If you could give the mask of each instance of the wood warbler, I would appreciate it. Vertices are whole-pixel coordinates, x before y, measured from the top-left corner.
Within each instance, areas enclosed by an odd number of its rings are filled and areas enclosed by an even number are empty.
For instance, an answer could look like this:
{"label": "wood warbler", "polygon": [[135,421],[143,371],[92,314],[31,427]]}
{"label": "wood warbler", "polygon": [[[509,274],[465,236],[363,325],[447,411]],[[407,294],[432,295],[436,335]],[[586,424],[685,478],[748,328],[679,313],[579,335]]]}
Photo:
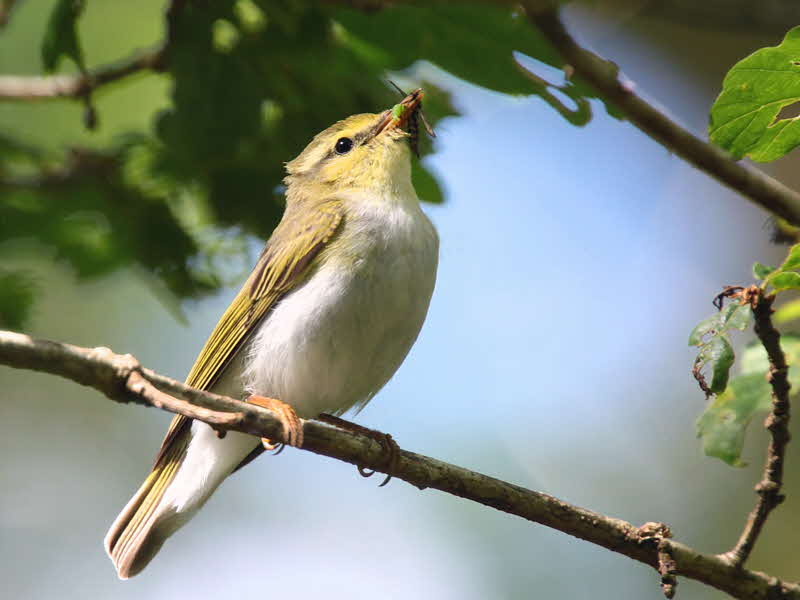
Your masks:
{"label": "wood warbler", "polygon": [[[317,135],[297,158],[286,164],[287,202],[285,212],[247,281],[212,332],[185,381],[188,385],[268,406],[283,416],[290,443],[302,443],[297,419],[360,409],[383,387],[403,361],[422,327],[434,287],[438,257],[438,239],[435,229],[421,209],[411,181],[408,123],[414,122],[423,94],[417,89],[392,108],[379,114],[359,114],[342,120]],[[264,449],[254,436],[231,432],[222,438],[207,424],[180,416],[174,417],[149,476],[113,523],[103,543],[122,579],[138,574],[158,552],[165,540],[194,515],[227,476]]]}

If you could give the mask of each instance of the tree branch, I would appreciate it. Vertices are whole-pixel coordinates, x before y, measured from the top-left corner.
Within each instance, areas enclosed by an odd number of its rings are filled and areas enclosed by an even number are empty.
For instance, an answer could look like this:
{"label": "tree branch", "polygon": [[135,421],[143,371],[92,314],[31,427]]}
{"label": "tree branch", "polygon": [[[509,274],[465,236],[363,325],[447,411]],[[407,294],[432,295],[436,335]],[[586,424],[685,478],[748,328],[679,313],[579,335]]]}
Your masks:
{"label": "tree branch", "polygon": [[529,21],[551,42],[574,72],[596,89],[602,96],[616,105],[633,125],[688,162],[772,213],[800,227],[800,194],[758,170],[737,162],[721,149],[695,136],[636,94],[632,82],[622,79],[617,65],[581,47],[568,32],[559,17],[556,3],[552,0],[527,0],[524,4]]}
{"label": "tree branch", "polygon": [[[737,598],[771,600],[776,597],[800,600],[800,585],[781,581],[765,574],[735,566],[722,556],[707,555],[667,538],[665,525],[649,523],[639,528],[626,522],[566,503],[556,498],[405,450],[401,450],[392,475],[421,489],[432,488],[542,524],[624,555],[659,570],[667,585],[674,586],[674,574],[689,577],[724,591]],[[35,339],[19,333],[0,331],[0,364],[58,375],[94,388],[114,400],[152,406],[207,422],[218,430],[234,430],[276,440],[284,439],[281,421],[268,410],[237,400],[194,389],[143,367],[131,355],[116,355],[106,348],[89,349],[51,341]],[[303,424],[305,450],[386,473],[384,448],[372,437],[306,420]]]}
{"label": "tree branch", "polygon": [[99,87],[124,78],[136,73],[149,70],[160,71],[165,69],[168,54],[176,36],[177,24],[180,14],[186,4],[186,0],[172,0],[168,6],[165,15],[165,24],[166,32],[164,40],[157,49],[139,53],[128,59],[76,75],[30,76],[0,76],[0,101],[25,101],[56,98],[71,98],[83,100]]}
{"label": "tree branch", "polygon": [[788,428],[790,413],[788,367],[780,343],[780,334],[773,326],[771,318],[775,295],[765,295],[763,290],[755,285],[742,291],[741,296],[745,302],[749,302],[753,310],[755,333],[766,350],[770,366],[767,377],[772,389],[772,410],[765,422],[765,427],[769,430],[771,437],[762,479],[755,487],[758,498],[756,505],[749,515],[742,533],[735,547],[724,555],[732,565],[739,567],[743,565],[751,553],[769,515],[785,498],[781,493],[786,447],[791,438]]}
{"label": "tree branch", "polygon": [[163,56],[163,48],[146,52],[115,64],[103,66],[84,74],[43,76],[0,76],[0,100],[10,100],[14,101],[56,98],[69,98],[82,99],[90,92],[101,86],[129,76],[140,71],[160,68]]}

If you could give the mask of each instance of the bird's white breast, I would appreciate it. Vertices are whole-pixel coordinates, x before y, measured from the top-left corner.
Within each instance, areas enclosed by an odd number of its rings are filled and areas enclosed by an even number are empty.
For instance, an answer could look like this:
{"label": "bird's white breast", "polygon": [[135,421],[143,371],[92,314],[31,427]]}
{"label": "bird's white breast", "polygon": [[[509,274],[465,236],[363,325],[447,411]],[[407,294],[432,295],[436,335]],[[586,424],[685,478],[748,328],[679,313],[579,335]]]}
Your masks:
{"label": "bird's white breast", "polygon": [[[435,230],[420,208],[409,182],[405,192],[387,198],[349,197],[342,226],[333,242],[342,245],[320,262],[305,282],[284,297],[262,321],[254,335],[213,387],[213,392],[236,397],[243,392],[276,398],[292,405],[301,417],[313,417],[325,412],[337,414],[362,406],[392,377],[415,340],[424,321],[435,280],[438,256],[438,240]],[[192,442],[163,502],[187,518],[202,505],[217,486],[252,451],[258,441],[251,436],[231,431],[222,439],[206,424],[195,420],[192,425]]]}
{"label": "bird's white breast", "polygon": [[283,298],[261,323],[245,351],[241,383],[248,393],[277,398],[291,404],[301,417],[312,417],[324,412],[339,414],[353,407],[360,408],[388,381],[402,362],[416,338],[426,315],[435,280],[438,256],[438,239],[433,227],[420,208],[416,196],[377,199],[364,196],[348,198],[343,226],[335,241],[346,252],[330,252],[302,285]]}

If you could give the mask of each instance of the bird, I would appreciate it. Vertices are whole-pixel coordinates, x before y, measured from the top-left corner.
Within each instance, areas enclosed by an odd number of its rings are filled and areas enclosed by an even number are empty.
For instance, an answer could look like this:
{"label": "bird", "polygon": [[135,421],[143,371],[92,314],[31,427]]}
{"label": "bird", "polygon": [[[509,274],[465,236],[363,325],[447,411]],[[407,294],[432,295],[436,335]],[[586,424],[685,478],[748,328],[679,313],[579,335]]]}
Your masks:
{"label": "bird", "polygon": [[[211,333],[185,380],[188,385],[270,408],[280,416],[289,445],[302,446],[302,430],[298,419],[360,411],[395,373],[416,340],[427,315],[436,280],[439,240],[435,227],[422,210],[411,179],[411,154],[409,141],[416,142],[416,121],[424,93],[418,88],[383,113],[351,115],[319,133],[296,158],[286,164],[286,205],[282,219],[273,231],[252,272]],[[231,430],[223,437],[205,423],[178,415],[173,419],[149,475],[112,524],[103,542],[121,580],[139,574],[153,559],[167,539],[190,519],[229,475],[275,443]]]}

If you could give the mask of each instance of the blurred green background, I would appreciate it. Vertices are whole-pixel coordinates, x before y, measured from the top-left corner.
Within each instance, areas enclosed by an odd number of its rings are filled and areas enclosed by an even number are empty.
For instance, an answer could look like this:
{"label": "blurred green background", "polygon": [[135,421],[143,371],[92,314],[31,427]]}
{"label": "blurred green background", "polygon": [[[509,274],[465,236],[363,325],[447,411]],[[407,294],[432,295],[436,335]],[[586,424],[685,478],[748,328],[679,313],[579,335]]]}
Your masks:
{"label": "blurred green background", "polygon": [[[194,2],[182,17],[168,70],[137,74],[93,94],[100,125],[87,132],[78,101],[0,102],[0,304],[8,324],[35,335],[135,354],[148,367],[181,379],[281,213],[281,169],[318,130],[351,113],[384,110],[397,97],[384,78],[431,91],[426,111],[439,133],[414,171],[419,193],[442,238],[440,274],[427,324],[406,363],[357,421],[393,434],[403,447],[496,476],[638,524],[652,520],[668,522],[678,539],[708,553],[731,547],[752,505],[767,438],[755,423],[743,455],[751,466],[737,470],[704,455],[693,428],[704,402],[690,375],[689,329],[713,310],[710,301],[723,285],[749,282],[751,261],[778,262],[785,251],[770,245],[766,214],[679,160],[624,121],[578,84],[545,90],[524,76],[511,57],[552,83],[563,83],[556,59],[533,30],[509,11],[485,5],[400,7],[376,11],[300,2]],[[237,598],[255,595],[346,598],[662,598],[654,571],[608,551],[459,499],[394,481],[382,490],[347,465],[289,449],[276,458],[265,456],[226,482],[200,514],[168,544],[144,574],[120,583],[100,544],[107,528],[147,472],[170,417],[166,413],[112,404],[93,392],[54,378],[0,367],[0,579],[8,598]],[[800,18],[794,2],[727,2],[724,21],[691,3],[632,1],[568,6],[565,19],[581,41],[619,63],[638,89],[691,129],[704,135],[709,109],[728,67],[751,51],[777,42]],[[88,68],[116,61],[162,40],[164,2],[89,1],[77,27]],[[795,535],[800,519],[800,445],[791,444],[786,477],[787,502],[772,515],[749,566],[789,579],[800,579]],[[55,2],[22,0],[0,33],[0,74],[41,74],[40,44]],[[765,167],[794,189],[800,188],[795,154]],[[722,594],[681,579],[681,598],[716,598]],[[590,104],[592,119],[552,110],[555,99],[569,110]],[[61,73],[75,72],[75,65],[64,58]]]}

